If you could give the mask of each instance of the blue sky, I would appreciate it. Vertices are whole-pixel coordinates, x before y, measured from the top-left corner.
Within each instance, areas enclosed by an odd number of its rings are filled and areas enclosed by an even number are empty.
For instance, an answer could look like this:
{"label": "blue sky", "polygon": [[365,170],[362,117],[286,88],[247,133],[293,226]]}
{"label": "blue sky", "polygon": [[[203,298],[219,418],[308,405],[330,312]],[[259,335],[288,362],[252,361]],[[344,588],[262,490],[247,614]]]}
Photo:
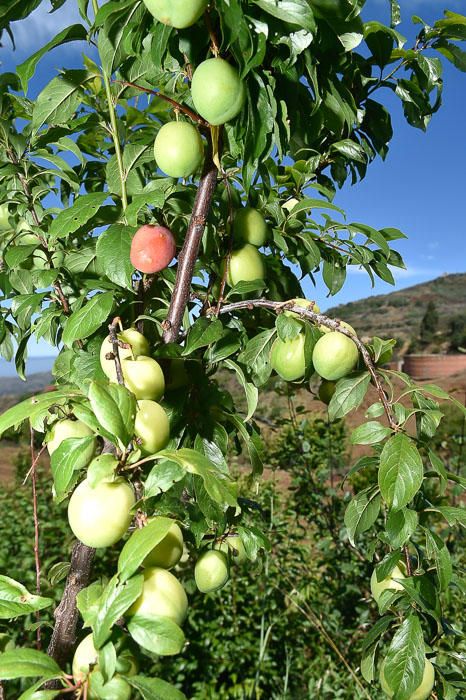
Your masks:
{"label": "blue sky", "polygon": [[[398,289],[434,278],[444,273],[464,272],[466,256],[466,227],[464,181],[466,146],[466,76],[445,62],[443,107],[433,118],[427,134],[406,125],[398,100],[387,94],[386,101],[392,112],[395,133],[387,159],[376,161],[369,169],[369,176],[355,186],[346,185],[336,196],[335,203],[347,212],[348,221],[360,221],[376,227],[393,226],[399,228],[410,237],[397,243],[407,265],[407,271],[394,270]],[[7,37],[0,52],[1,70],[15,71],[15,66],[53,37],[60,30],[79,19],[76,0],[70,0],[54,14],[49,14],[50,5],[47,1],[26,20],[13,26],[17,47],[13,52]],[[355,270],[349,274],[345,288],[335,297],[326,300],[326,289],[320,283],[315,290],[310,284],[305,287],[308,297],[318,299],[322,308],[394,289],[380,281],[372,291],[367,275]],[[428,22],[440,18],[445,8],[460,12],[464,11],[464,0],[402,0],[402,24],[397,28],[411,43],[416,31],[409,19],[415,13]],[[37,94],[62,66],[81,66],[82,45],[70,44],[50,53],[40,62],[31,94]],[[363,16],[367,19],[377,19],[387,22],[389,15],[389,0],[368,0]],[[30,348],[30,356],[51,354],[51,348],[43,343],[33,344]]]}

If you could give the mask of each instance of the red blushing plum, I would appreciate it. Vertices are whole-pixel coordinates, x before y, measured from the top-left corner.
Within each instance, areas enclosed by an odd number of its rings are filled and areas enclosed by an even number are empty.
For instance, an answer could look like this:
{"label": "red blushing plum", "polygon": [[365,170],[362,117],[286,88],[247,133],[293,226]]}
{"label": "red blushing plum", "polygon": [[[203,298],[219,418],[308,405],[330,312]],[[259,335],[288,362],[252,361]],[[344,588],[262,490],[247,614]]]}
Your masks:
{"label": "red blushing plum", "polygon": [[166,268],[175,256],[176,252],[176,246],[174,237],[172,233],[169,229],[158,225],[143,225],[136,233],[132,241],[130,257],[132,265],[138,270],[143,273],[156,273]]}

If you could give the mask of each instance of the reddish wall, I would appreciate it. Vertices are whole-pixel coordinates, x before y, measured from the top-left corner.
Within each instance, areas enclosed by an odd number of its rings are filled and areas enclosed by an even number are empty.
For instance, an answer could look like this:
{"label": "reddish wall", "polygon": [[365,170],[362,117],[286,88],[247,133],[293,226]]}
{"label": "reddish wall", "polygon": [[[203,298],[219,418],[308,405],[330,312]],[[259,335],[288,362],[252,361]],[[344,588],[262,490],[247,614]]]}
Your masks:
{"label": "reddish wall", "polygon": [[466,370],[466,354],[444,355],[438,354],[436,355],[406,355],[404,358],[403,371],[415,379],[428,379],[438,377],[446,377]]}

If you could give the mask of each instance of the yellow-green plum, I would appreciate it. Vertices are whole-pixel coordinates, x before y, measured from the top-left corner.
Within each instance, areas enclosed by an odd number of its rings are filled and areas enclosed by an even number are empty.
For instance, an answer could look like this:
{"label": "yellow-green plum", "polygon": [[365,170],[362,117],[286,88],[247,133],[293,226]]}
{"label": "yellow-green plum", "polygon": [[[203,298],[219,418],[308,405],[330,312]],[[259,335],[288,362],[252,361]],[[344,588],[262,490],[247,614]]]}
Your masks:
{"label": "yellow-green plum", "polygon": [[162,398],[165,388],[165,380],[162,369],[157,361],[147,356],[139,356],[135,359],[128,358],[121,361],[122,372],[126,387],[134,394],[137,399],[147,399],[157,401]]}
{"label": "yellow-green plum", "polygon": [[[289,303],[293,303],[295,305],[300,307],[314,312],[315,313],[320,313],[320,307],[313,301],[301,298],[290,299]],[[286,316],[293,317],[300,319],[301,318],[298,313],[288,310],[284,312]]]}
{"label": "yellow-green plum", "polygon": [[305,374],[306,361],[305,354],[305,334],[299,333],[294,339],[284,341],[277,337],[272,346],[270,356],[270,362],[273,369],[286,381],[295,381],[303,378]]}
{"label": "yellow-green plum", "polygon": [[372,594],[377,604],[382,594],[385,590],[397,590],[404,591],[403,585],[394,579],[404,579],[405,575],[398,566],[395,566],[389,576],[379,582],[377,578],[376,570],[373,571],[370,581],[370,586]]}
{"label": "yellow-green plum", "polygon": [[[89,682],[90,698],[107,697],[96,694],[100,679],[98,673],[98,656],[99,654],[94,645],[92,632],[86,636],[80,643],[76,649],[73,659],[72,666],[72,674],[76,683],[83,683],[89,677]],[[125,650],[122,654],[117,657],[116,664],[116,668],[117,672],[130,676],[136,675],[138,669],[136,660],[130,652]],[[106,692],[112,689],[115,691],[119,688],[125,688],[121,683],[116,682],[112,685],[105,688]],[[117,695],[108,695],[109,699],[113,700]],[[113,678],[119,678],[118,675]]]}
{"label": "yellow-green plum", "polygon": [[239,114],[243,107],[246,95],[244,84],[240,78],[237,70],[225,60],[220,58],[211,58],[201,63],[194,72],[191,85],[191,92],[194,105],[198,113],[212,125],[221,125],[231,120]]}
{"label": "yellow-green plum", "polygon": [[212,592],[220,589],[229,581],[229,572],[228,557],[223,551],[215,550],[207,550],[201,555],[196,563],[194,571],[196,585],[201,592],[206,593]]}
{"label": "yellow-green plum", "polygon": [[358,359],[358,349],[354,342],[346,336],[338,332],[331,332],[324,335],[319,339],[314,347],[312,358],[313,365],[316,372],[324,379],[334,381],[343,377],[353,370],[357,363]]}
{"label": "yellow-green plum", "polygon": [[158,567],[166,569],[172,569],[179,561],[183,553],[183,534],[178,524],[174,521],[167,535],[152,549],[152,550],[146,557],[143,562],[144,567]]}
{"label": "yellow-green plum", "polygon": [[[357,335],[356,331],[355,330],[351,325],[346,322],[340,320],[339,325],[345,328],[351,332],[355,335]],[[320,325],[319,330],[323,333],[338,332],[336,331],[332,331],[332,329],[326,326]]]}
{"label": "yellow-green plum", "polygon": [[268,233],[267,223],[262,215],[257,209],[250,207],[245,207],[236,211],[233,224],[233,231],[235,239],[239,242],[248,243],[258,247],[263,246],[266,241]]}
{"label": "yellow-green plum", "polygon": [[75,651],[72,664],[72,674],[76,683],[84,681],[88,675],[90,670],[98,663],[98,652],[95,648],[92,633],[86,636],[79,644]]}
{"label": "yellow-green plum", "polygon": [[[84,423],[78,420],[64,419],[54,423],[47,435],[46,440],[48,452],[51,456],[63,441],[69,438],[76,438],[89,437],[94,435],[93,431]],[[91,462],[95,452],[97,444],[95,436],[93,441],[84,449],[85,463]]]}
{"label": "yellow-green plum", "polygon": [[7,203],[5,203],[0,205],[0,231],[10,230],[11,228],[9,221],[9,208]]}
{"label": "yellow-green plum", "polygon": [[145,569],[143,588],[141,595],[129,609],[128,614],[133,615],[138,614],[147,617],[161,616],[173,620],[176,624],[181,625],[186,617],[188,606],[188,602],[185,590],[176,577],[170,572],[163,568],[155,567]]}
{"label": "yellow-green plum", "polygon": [[208,0],[143,0],[150,13],[159,21],[167,25],[180,29],[192,26],[201,16],[204,12],[208,4]]}
{"label": "yellow-green plum", "polygon": [[[134,328],[128,328],[117,334],[118,339],[122,342],[130,346],[126,348],[119,347],[119,356],[121,361],[129,358],[133,359],[141,355],[147,356],[150,351],[149,344],[146,338]],[[113,359],[107,359],[106,355],[113,353],[113,348],[109,336],[103,342],[100,351],[100,361],[102,369],[108,378],[113,382],[117,382],[115,363]]]}
{"label": "yellow-green plum", "polygon": [[318,394],[319,399],[324,403],[328,405],[330,402],[336,390],[336,386],[335,382],[323,379],[319,387]]}
{"label": "yellow-green plum", "polygon": [[132,689],[128,682],[120,676],[116,674],[106,682],[100,671],[96,669],[89,674],[89,691],[88,696],[89,700],[131,700],[132,694]]}
{"label": "yellow-green plum", "polygon": [[187,178],[197,171],[202,162],[204,149],[202,139],[196,127],[188,122],[175,122],[164,124],[159,131],[155,140],[154,147],[155,159],[159,168],[170,177],[179,178]]}
{"label": "yellow-green plum", "polygon": [[265,275],[265,268],[262,255],[252,244],[245,244],[242,248],[233,251],[230,258],[227,279],[228,285],[233,286],[242,281],[252,281],[258,279],[263,279]]}
{"label": "yellow-green plum", "polygon": [[[435,670],[430,660],[426,658],[422,680],[417,689],[409,696],[408,700],[427,700],[430,698],[435,682]],[[382,689],[386,695],[391,699],[394,695],[394,691],[391,690],[384,675],[384,661],[381,666],[380,675],[380,681]]]}
{"label": "yellow-green plum", "polygon": [[139,400],[136,414],[134,430],[135,434],[138,439],[137,443],[142,453],[147,455],[156,453],[164,448],[168,444],[170,437],[170,428],[168,416],[163,408],[156,402],[149,400]]}
{"label": "yellow-green plum", "polygon": [[230,561],[234,563],[240,563],[244,562],[247,558],[245,549],[243,543],[241,539],[238,535],[229,535],[224,539],[218,547],[218,549],[226,554],[230,556]]}
{"label": "yellow-green plum", "polygon": [[132,520],[131,509],[135,502],[134,492],[130,484],[123,479],[119,478],[113,481],[101,480],[93,489],[86,478],[79,484],[71,496],[68,507],[68,518],[70,526],[75,536],[86,545],[93,548],[98,548],[111,546],[121,539],[126,532]]}

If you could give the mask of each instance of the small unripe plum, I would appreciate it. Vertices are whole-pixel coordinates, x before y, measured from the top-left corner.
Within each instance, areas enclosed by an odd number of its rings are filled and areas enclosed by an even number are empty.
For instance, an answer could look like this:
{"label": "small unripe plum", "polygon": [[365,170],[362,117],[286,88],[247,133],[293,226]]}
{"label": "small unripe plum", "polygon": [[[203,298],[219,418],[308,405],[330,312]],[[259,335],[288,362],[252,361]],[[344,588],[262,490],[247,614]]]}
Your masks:
{"label": "small unripe plum", "polygon": [[243,543],[241,539],[238,535],[229,535],[222,541],[218,548],[221,551],[230,556],[230,561],[236,563],[240,563],[244,562],[247,558],[245,549]]}
{"label": "small unripe plum", "polygon": [[202,15],[208,3],[208,0],[143,0],[150,13],[159,21],[167,25],[180,29],[192,26]]}
{"label": "small unripe plum", "polygon": [[251,207],[244,207],[236,212],[233,225],[234,236],[237,241],[245,243],[249,243],[257,247],[263,246],[267,238],[268,230],[267,224],[263,216],[258,210]]}
{"label": "small unripe plum", "polygon": [[229,581],[229,572],[228,559],[226,555],[223,551],[213,550],[208,550],[201,555],[196,563],[194,572],[196,585],[201,592],[206,593],[212,592],[220,589]]}
{"label": "small unripe plum", "polygon": [[126,387],[134,394],[137,399],[147,399],[157,401],[162,398],[165,388],[165,381],[162,369],[156,360],[145,356],[140,356],[135,359],[124,359],[121,363],[123,375]]}
{"label": "small unripe plum", "polygon": [[151,550],[144,560],[143,565],[147,567],[158,567],[166,569],[172,569],[179,561],[183,553],[183,534],[178,524],[174,521],[167,535]]}
{"label": "small unripe plum", "polygon": [[135,602],[128,611],[129,615],[139,614],[148,617],[159,616],[168,618],[174,621],[176,624],[181,625],[186,617],[188,606],[188,602],[185,590],[176,577],[170,572],[165,569],[157,567],[151,567],[144,570],[144,580],[143,589],[141,595]]}
{"label": "small unripe plum", "polygon": [[198,130],[194,125],[186,122],[171,122],[162,126],[157,135],[154,145],[154,154],[158,167],[165,173],[171,177],[178,178],[187,178],[198,170],[203,158],[203,142]]}
{"label": "small unripe plum", "polygon": [[394,579],[404,579],[405,576],[399,567],[395,566],[389,576],[379,582],[377,579],[376,570],[373,571],[370,581],[370,586],[372,594],[377,604],[382,594],[385,590],[404,590],[403,585]]}
{"label": "small unripe plum", "polygon": [[176,252],[176,245],[174,237],[171,231],[163,226],[155,225],[144,225],[139,228],[134,237],[131,244],[131,248],[130,257],[132,265],[141,272],[149,274],[159,272],[167,267],[175,256]]}
{"label": "small unripe plum", "polygon": [[[53,424],[46,438],[48,453],[49,451],[50,457],[53,453],[65,439],[72,438],[79,438],[93,436],[93,431],[84,422],[77,420],[65,419],[57,421]],[[86,464],[92,460],[96,449],[97,443],[96,437],[85,449],[84,453]]]}
{"label": "small unripe plum", "polygon": [[272,367],[285,381],[295,381],[303,378],[305,374],[306,363],[305,352],[305,334],[299,333],[296,337],[290,340],[284,341],[277,337],[271,348],[270,361]]}
{"label": "small unripe plum", "polygon": [[[135,359],[141,355],[145,356],[149,354],[150,350],[148,341],[143,335],[134,328],[128,328],[117,334],[117,339],[131,347],[125,348],[119,346],[119,357],[121,362],[126,359]],[[105,355],[113,354],[113,348],[109,335],[103,342],[100,351],[100,362],[102,369],[107,377],[113,382],[117,382],[115,362],[113,359],[107,359]]]}
{"label": "small unripe plum", "polygon": [[318,395],[320,400],[324,403],[328,405],[335,392],[336,386],[335,382],[326,380],[322,380],[318,391]]}
{"label": "small unripe plum", "polygon": [[231,120],[238,115],[244,104],[246,93],[243,81],[240,78],[237,70],[225,60],[220,58],[212,58],[201,63],[195,71],[192,79],[191,90],[192,98],[197,112],[212,125],[221,125]]}
{"label": "small unripe plum", "polygon": [[337,380],[343,377],[353,370],[358,361],[358,349],[354,342],[346,336],[338,332],[331,332],[324,335],[319,339],[314,347],[312,359],[315,371],[323,378],[332,381]]}
{"label": "small unripe plum", "polygon": [[[301,298],[296,298],[289,301],[293,303],[293,304],[300,307],[314,312],[315,313],[320,313],[320,307],[315,303],[309,300]],[[285,315],[289,317],[293,317],[299,319],[303,318],[297,313],[289,310],[285,310]]]}
{"label": "small unripe plum", "polygon": [[94,667],[98,661],[98,652],[95,648],[93,641],[93,637],[92,633],[86,636],[79,644],[75,651],[72,664],[72,674],[76,683],[84,681],[87,677],[92,666]]}
{"label": "small unripe plum", "polygon": [[[355,330],[351,325],[346,322],[342,321],[341,320],[339,325],[345,328],[351,332],[355,335],[357,335],[356,331]],[[319,329],[322,333],[325,333],[336,332],[326,326],[321,325],[320,324]]]}
{"label": "small unripe plum", "polygon": [[134,492],[130,484],[123,479],[119,478],[114,481],[100,481],[93,489],[86,479],[80,483],[71,496],[68,507],[68,518],[70,526],[75,536],[86,545],[93,548],[108,547],[120,540],[126,532],[132,520],[131,509],[135,502]]}
{"label": "small unripe plum", "polygon": [[163,449],[168,444],[170,437],[170,427],[168,417],[164,409],[156,402],[149,400],[140,400],[138,403],[138,409],[136,414],[134,430],[136,437],[139,438],[138,445],[142,453],[148,455],[153,454]]}
{"label": "small unripe plum", "polygon": [[230,259],[227,279],[228,285],[233,286],[242,281],[252,281],[258,279],[263,279],[265,275],[265,267],[261,253],[251,244],[246,244],[241,248],[232,252]]}
{"label": "small unripe plum", "polygon": [[[430,660],[426,658],[423,675],[421,683],[415,691],[409,696],[408,700],[427,700],[430,698],[435,682],[435,670]],[[383,661],[380,671],[380,681],[382,689],[390,699],[394,696],[394,691],[391,690],[384,675],[384,663]]]}
{"label": "small unripe plum", "polygon": [[10,230],[11,228],[9,221],[9,208],[7,203],[5,203],[0,205],[0,230],[3,231]]}

